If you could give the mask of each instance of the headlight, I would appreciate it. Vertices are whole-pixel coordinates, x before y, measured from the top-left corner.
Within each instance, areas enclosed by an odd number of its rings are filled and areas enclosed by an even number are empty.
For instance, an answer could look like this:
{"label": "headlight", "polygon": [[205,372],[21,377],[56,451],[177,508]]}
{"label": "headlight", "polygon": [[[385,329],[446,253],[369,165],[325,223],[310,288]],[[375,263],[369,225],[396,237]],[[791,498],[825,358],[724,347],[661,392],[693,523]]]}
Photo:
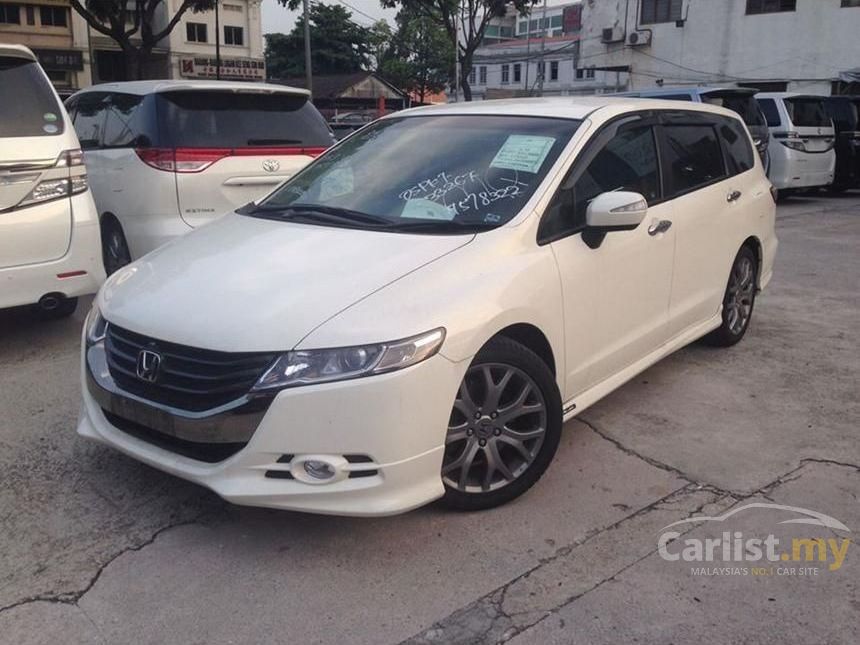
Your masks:
{"label": "headlight", "polygon": [[86,323],[86,340],[88,347],[104,340],[107,329],[107,322],[102,316],[97,306],[94,305],[88,315]]}
{"label": "headlight", "polygon": [[431,357],[439,350],[445,337],[445,330],[440,328],[403,340],[363,346],[329,349],[291,351],[279,357],[275,363],[259,380],[253,389],[262,390],[336,381],[383,373],[411,366]]}

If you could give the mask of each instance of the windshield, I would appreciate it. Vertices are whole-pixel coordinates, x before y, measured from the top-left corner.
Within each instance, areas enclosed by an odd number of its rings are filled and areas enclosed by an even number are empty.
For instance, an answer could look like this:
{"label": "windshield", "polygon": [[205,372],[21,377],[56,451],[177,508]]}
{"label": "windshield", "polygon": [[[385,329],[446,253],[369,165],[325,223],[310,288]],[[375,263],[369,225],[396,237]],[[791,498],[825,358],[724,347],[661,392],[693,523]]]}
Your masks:
{"label": "windshield", "polygon": [[252,92],[196,91],[173,91],[160,93],[159,114],[163,130],[173,147],[229,147],[233,148],[265,146],[329,147],[334,140],[323,118],[306,96],[279,92],[270,94]]}
{"label": "windshield", "polygon": [[513,218],[533,194],[581,122],[573,120],[537,117],[470,115],[445,115],[387,119],[368,126],[310,165],[260,204],[259,209],[270,212],[287,208],[340,210],[342,215],[349,216],[347,211],[373,218],[377,225],[396,227],[412,224],[424,229],[489,228],[501,225]]}
{"label": "windshield", "polygon": [[35,62],[17,57],[0,56],[0,133],[0,137],[44,136],[60,134],[63,130],[63,120],[61,110],[50,85]]}
{"label": "windshield", "polygon": [[800,127],[832,127],[832,123],[826,112],[823,101],[819,99],[809,98],[786,98],[785,102],[788,113],[791,120],[794,125]]}
{"label": "windshield", "polygon": [[731,94],[727,93],[720,95],[703,95],[702,100],[706,103],[723,107],[732,111],[740,115],[747,126],[766,126],[765,118],[757,102],[752,94]]}

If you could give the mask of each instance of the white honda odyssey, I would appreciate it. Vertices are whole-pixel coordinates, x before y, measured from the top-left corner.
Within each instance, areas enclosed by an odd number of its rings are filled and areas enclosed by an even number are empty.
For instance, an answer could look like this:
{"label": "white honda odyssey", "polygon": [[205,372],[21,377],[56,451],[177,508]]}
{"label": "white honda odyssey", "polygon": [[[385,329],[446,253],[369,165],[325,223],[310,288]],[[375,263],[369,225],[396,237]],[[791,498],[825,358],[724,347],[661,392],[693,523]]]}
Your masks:
{"label": "white honda odyssey", "polygon": [[248,202],[266,195],[334,143],[334,138],[323,117],[311,103],[307,90],[271,84],[221,81],[169,81],[162,80],[101,84],[76,93],[66,104],[80,138],[102,229],[104,264],[109,274],[161,245]]}
{"label": "white honda odyssey", "polygon": [[757,294],[771,279],[777,244],[774,232],[775,202],[750,136],[737,114],[715,106],[650,100],[565,97],[457,104],[406,111],[377,121],[346,138],[270,195],[184,237],[117,272],[104,285],[88,318],[83,341],[83,405],[78,432],[160,469],[209,487],[231,502],[325,513],[375,515],[403,512],[442,497],[455,509],[481,509],[508,502],[534,485],[555,455],[563,423],[666,355],[703,336],[713,345],[732,346],[747,332]]}
{"label": "white honda odyssey", "polygon": [[79,143],[67,114],[50,82],[31,51],[24,46],[0,44],[0,309],[32,304],[43,317],[56,318],[71,315],[76,309],[78,296],[94,293],[104,280],[97,213],[88,186]]}

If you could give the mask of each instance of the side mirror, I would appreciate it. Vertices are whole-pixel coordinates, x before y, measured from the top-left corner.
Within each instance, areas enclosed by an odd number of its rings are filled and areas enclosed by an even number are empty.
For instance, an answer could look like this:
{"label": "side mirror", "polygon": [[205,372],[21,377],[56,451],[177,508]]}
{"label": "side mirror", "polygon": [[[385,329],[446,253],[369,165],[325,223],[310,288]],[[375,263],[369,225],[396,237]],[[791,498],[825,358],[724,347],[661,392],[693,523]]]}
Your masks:
{"label": "side mirror", "polygon": [[622,191],[602,193],[592,200],[586,210],[586,221],[587,227],[601,232],[633,230],[642,222],[647,213],[648,205],[644,197],[638,193]]}

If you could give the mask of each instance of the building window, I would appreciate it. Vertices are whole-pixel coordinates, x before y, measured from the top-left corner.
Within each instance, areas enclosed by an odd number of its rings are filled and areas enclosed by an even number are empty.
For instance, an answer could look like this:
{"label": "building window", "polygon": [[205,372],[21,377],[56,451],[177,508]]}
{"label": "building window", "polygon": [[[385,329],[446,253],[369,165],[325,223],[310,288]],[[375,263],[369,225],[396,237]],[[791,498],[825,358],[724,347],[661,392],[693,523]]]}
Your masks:
{"label": "building window", "polygon": [[223,6],[223,10],[228,12],[232,12],[241,13],[242,11],[242,6],[240,5],[228,4],[224,4]]}
{"label": "building window", "polygon": [[479,69],[479,84],[486,85],[487,81],[487,67],[482,65]]}
{"label": "building window", "polygon": [[517,33],[520,34],[524,34],[528,32],[528,21],[520,21],[518,24],[517,29]]}
{"label": "building window", "polygon": [[844,7],[860,7],[860,0],[842,0],[841,6]]}
{"label": "building window", "polygon": [[20,24],[20,7],[16,4],[0,4],[0,24]]}
{"label": "building window", "polygon": [[682,0],[641,0],[641,5],[640,22],[643,24],[674,22],[682,19]]}
{"label": "building window", "polygon": [[510,81],[509,77],[510,73],[510,66],[507,64],[503,64],[501,67],[501,84],[508,84]]}
{"label": "building window", "polygon": [[243,37],[243,28],[234,26],[224,26],[224,40],[225,44],[230,45],[242,46],[244,44]]}
{"label": "building window", "polygon": [[539,79],[543,79],[545,74],[545,62],[540,60],[537,64],[537,78]]}
{"label": "building window", "polygon": [[746,9],[746,13],[749,15],[792,11],[796,11],[796,0],[747,0]]}
{"label": "building window", "polygon": [[188,22],[186,25],[186,38],[188,42],[195,42],[204,43],[208,42],[207,25],[202,23],[196,23]]}
{"label": "building window", "polygon": [[40,21],[42,26],[67,27],[67,11],[66,7],[40,6]]}
{"label": "building window", "polygon": [[558,81],[559,73],[559,61],[550,61],[550,81]]}
{"label": "building window", "polygon": [[513,83],[521,83],[521,63],[517,63],[513,65]]}
{"label": "building window", "polygon": [[473,86],[476,82],[476,69],[474,66],[470,69],[469,78],[468,76],[469,84]]}
{"label": "building window", "polygon": [[26,5],[25,9],[26,13],[26,24],[32,26],[36,24],[35,19],[35,5]]}
{"label": "building window", "polygon": [[551,17],[551,26],[554,27],[562,27],[563,23],[563,18],[562,14],[558,14]]}
{"label": "building window", "polygon": [[592,68],[577,68],[575,71],[575,76],[576,80],[591,79],[595,79],[595,70]]}

